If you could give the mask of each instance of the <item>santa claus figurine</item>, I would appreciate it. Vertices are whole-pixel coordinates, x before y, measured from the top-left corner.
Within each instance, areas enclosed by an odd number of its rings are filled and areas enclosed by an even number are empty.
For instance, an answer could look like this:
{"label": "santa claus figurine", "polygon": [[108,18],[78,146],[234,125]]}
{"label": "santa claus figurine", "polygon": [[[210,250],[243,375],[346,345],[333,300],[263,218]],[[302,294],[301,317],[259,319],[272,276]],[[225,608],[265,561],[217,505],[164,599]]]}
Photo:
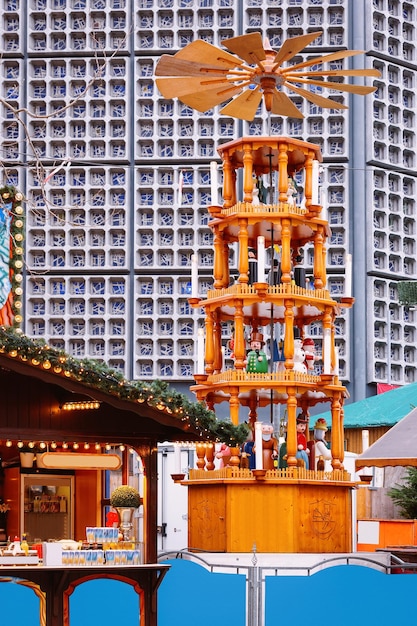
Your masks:
{"label": "santa claus figurine", "polygon": [[[275,469],[277,464],[278,454],[278,442],[277,438],[273,435],[273,428],[272,424],[266,423],[262,423],[262,465],[263,469]],[[256,446],[254,446],[253,450],[256,456]]]}
{"label": "santa claus figurine", "polygon": [[308,337],[303,340],[302,345],[305,354],[305,358],[304,362],[306,366],[308,374],[314,372],[314,365],[316,361],[320,359],[315,353],[315,347],[314,340]]}

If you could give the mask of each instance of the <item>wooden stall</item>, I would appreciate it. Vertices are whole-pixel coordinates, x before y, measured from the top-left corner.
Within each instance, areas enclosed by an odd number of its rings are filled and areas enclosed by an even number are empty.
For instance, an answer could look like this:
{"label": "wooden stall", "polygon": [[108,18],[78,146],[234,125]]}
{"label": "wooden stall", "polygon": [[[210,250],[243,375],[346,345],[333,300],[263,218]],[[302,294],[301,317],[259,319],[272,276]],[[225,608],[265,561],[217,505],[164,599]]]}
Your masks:
{"label": "wooden stall", "polygon": [[[20,442],[55,442],[57,454],[62,452],[62,442],[82,442],[90,445],[87,453],[102,456],[107,452],[105,444],[130,447],[140,455],[144,468],[143,516],[143,564],[138,566],[138,572],[124,572],[140,587],[143,625],[156,626],[156,592],[166,570],[156,566],[157,558],[157,444],[162,441],[191,440],[198,438],[198,434],[180,411],[172,411],[162,399],[154,398],[149,393],[130,397],[128,392],[118,393],[124,383],[115,376],[111,381],[112,373],[108,370],[94,372],[64,355],[54,354],[52,360],[50,349],[31,342],[18,333],[13,341],[13,330],[2,327],[0,331],[0,392],[2,399],[0,410],[0,449],[3,467],[0,495],[9,507],[7,525],[7,535],[19,534],[22,511],[20,489],[21,467],[9,465],[11,459],[18,454]],[[106,520],[100,519],[104,503],[102,489],[102,470],[76,469],[74,464],[73,476],[75,484],[74,511],[74,540],[85,536],[86,526],[104,526]],[[42,566],[27,569],[27,580],[35,579],[40,588],[39,593],[57,593],[53,580],[60,578],[59,593],[64,595],[69,583],[73,586],[95,573],[90,569],[80,570],[75,577],[65,577],[61,571],[42,573]],[[49,620],[48,626],[66,625],[68,616],[60,610],[52,610],[47,600]],[[123,569],[107,570],[107,577],[124,578]],[[64,404],[68,401],[80,403],[79,409],[64,411]],[[93,402],[98,406],[93,410],[83,410],[83,402]],[[0,565],[0,572],[9,575],[10,571]],[[15,574],[25,577],[23,568]],[[84,444],[74,455],[74,459],[84,448]],[[36,469],[36,476],[42,475],[42,469]],[[57,605],[63,606],[61,599]]]}

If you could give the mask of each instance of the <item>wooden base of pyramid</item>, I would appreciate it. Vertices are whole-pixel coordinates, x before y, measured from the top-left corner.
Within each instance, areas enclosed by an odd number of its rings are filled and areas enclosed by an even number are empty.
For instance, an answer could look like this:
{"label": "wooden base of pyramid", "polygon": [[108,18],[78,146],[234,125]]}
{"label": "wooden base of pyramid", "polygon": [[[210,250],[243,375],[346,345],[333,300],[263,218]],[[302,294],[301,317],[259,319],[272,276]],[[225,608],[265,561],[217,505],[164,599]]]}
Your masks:
{"label": "wooden base of pyramid", "polygon": [[309,484],[305,482],[269,479],[260,481],[255,479],[242,481],[227,478],[218,480],[187,481],[188,493],[189,548],[209,551],[233,553],[240,552],[251,552],[256,545],[256,552],[291,553],[344,553],[353,551],[352,534],[352,491],[355,483],[328,481],[328,484]]}

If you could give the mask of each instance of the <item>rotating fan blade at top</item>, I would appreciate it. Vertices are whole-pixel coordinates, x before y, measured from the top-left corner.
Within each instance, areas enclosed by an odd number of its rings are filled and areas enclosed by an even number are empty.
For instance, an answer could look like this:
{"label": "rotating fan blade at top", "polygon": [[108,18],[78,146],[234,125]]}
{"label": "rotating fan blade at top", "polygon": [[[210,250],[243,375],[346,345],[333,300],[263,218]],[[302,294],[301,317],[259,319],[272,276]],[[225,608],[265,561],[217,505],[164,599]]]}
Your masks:
{"label": "rotating fan blade at top", "polygon": [[332,61],[339,60],[353,56],[364,53],[361,51],[353,51],[346,50],[333,53],[331,53],[320,57],[316,57],[290,66],[283,71],[289,72],[314,65]]}
{"label": "rotating fan blade at top", "polygon": [[229,98],[241,92],[242,88],[240,87],[229,87],[228,89],[222,90],[217,88],[217,89],[210,91],[205,91],[199,90],[199,91],[182,95],[180,99],[185,104],[201,112],[204,112],[213,107],[222,103]]}
{"label": "rotating fan blade at top", "polygon": [[239,85],[235,85],[226,79],[220,78],[216,78],[209,79],[205,77],[162,77],[156,79],[156,83],[161,92],[167,98],[181,97],[189,93],[212,91],[225,92],[224,99],[226,100],[239,92],[243,88]]}
{"label": "rotating fan blade at top", "polygon": [[[372,68],[368,69],[336,70],[331,70],[298,72],[294,72],[294,77],[315,76],[363,76],[380,77],[380,71]],[[291,72],[286,72],[285,74],[288,79],[291,75]]]}
{"label": "rotating fan blade at top", "polygon": [[255,89],[246,91],[235,98],[221,109],[221,113],[229,115],[238,119],[241,119],[249,121],[253,120],[259,105],[262,99],[262,94],[259,87]]}
{"label": "rotating fan blade at top", "polygon": [[273,95],[271,111],[273,114],[290,117],[301,119],[305,117],[300,110],[296,106],[287,95],[282,92],[275,89]]}
{"label": "rotating fan blade at top", "polygon": [[256,32],[224,40],[221,42],[227,49],[236,54],[242,59],[251,64],[257,64],[267,58],[264,49],[262,37],[260,33]]}
{"label": "rotating fan blade at top", "polygon": [[[285,93],[284,88],[323,108],[343,109],[347,107],[301,87],[303,83],[319,86],[323,89],[363,95],[376,91],[374,87],[322,80],[324,77],[363,76],[377,77],[381,74],[375,69],[318,69],[328,62],[341,60],[362,53],[358,51],[343,50],[310,59],[285,67],[281,65],[300,52],[323,32],[319,31],[293,37],[285,41],[279,50],[275,52],[266,40],[264,45],[260,33],[256,32],[224,40],[222,44],[230,51],[222,50],[206,42],[197,39],[173,55],[162,55],[156,67],[156,83],[162,95],[167,98],[178,98],[187,105],[203,113],[217,105],[225,103],[220,113],[249,121],[253,119],[263,98],[266,110],[276,115],[298,118],[304,118],[303,114]],[[314,65],[313,72],[307,70]]]}
{"label": "rotating fan blade at top", "polygon": [[296,87],[292,85],[288,85],[288,88],[292,90],[295,93],[303,97],[307,100],[323,108],[339,110],[346,109],[348,108],[347,105],[334,101],[330,98],[326,98],[315,93],[299,87]]}
{"label": "rotating fan blade at top", "polygon": [[226,76],[230,69],[230,67],[216,66],[214,64],[204,64],[184,59],[179,58],[175,55],[162,55],[156,68],[155,76],[171,77],[169,76],[176,77],[188,76],[197,77],[219,77]]}
{"label": "rotating fan blade at top", "polygon": [[[179,60],[183,62],[187,61],[194,65],[198,73],[193,75],[198,75],[207,71],[211,68],[215,71],[218,70],[232,69],[243,64],[243,61],[225,51],[221,50],[213,45],[203,41],[197,40],[189,44],[174,55],[163,55],[157,64],[155,74],[161,76],[178,76],[175,64]],[[172,61],[172,66],[170,66],[170,58]],[[203,68],[202,72],[198,68]]]}
{"label": "rotating fan blade at top", "polygon": [[284,62],[289,60],[299,52],[305,48],[309,43],[321,35],[322,35],[322,31],[311,33],[305,35],[297,36],[287,39],[283,44],[280,49],[277,53],[274,59],[274,68],[279,67]]}
{"label": "rotating fan blade at top", "polygon": [[[295,78],[287,78],[284,84],[291,82],[309,84],[315,85],[338,91],[353,93],[361,95],[365,95],[374,92],[377,88],[373,86],[368,86],[352,84],[333,82],[316,80],[306,79],[294,77]],[[289,84],[288,86],[291,88]]]}

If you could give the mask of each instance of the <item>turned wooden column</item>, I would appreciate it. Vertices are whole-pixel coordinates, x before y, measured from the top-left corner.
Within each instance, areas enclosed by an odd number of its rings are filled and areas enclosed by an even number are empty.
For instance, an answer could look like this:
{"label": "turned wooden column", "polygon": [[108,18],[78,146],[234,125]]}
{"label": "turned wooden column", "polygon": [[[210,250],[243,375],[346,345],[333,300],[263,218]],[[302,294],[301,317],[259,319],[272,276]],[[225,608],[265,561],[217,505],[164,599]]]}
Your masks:
{"label": "turned wooden column", "polygon": [[291,261],[291,220],[286,218],[282,220],[281,243],[281,282],[285,284],[291,284],[291,268],[292,270]]}
{"label": "turned wooden column", "polygon": [[234,343],[235,365],[235,370],[241,370],[245,368],[245,362],[246,356],[244,332],[244,325],[243,306],[241,300],[236,299],[234,302],[235,309],[234,320]]}
{"label": "turned wooden column", "polygon": [[225,270],[224,266],[223,249],[223,243],[222,238],[217,227],[215,227],[213,235],[214,255],[214,265],[213,269],[214,283],[213,285],[215,289],[221,289],[224,285],[224,274]]}
{"label": "turned wooden column", "polygon": [[342,432],[343,432],[341,424],[341,395],[340,392],[334,394],[331,405],[332,424],[331,441],[332,465],[333,469],[342,469],[343,453],[343,447]]}
{"label": "turned wooden column", "polygon": [[229,155],[226,151],[223,155],[223,204],[224,208],[230,208],[234,203],[233,199],[234,199],[236,195],[233,189],[232,167]]}
{"label": "turned wooden column", "polygon": [[205,322],[206,335],[205,350],[205,364],[206,362],[205,372],[209,375],[213,373],[214,367],[214,319],[212,311],[207,311]]}
{"label": "turned wooden column", "polygon": [[304,188],[305,202],[306,208],[309,208],[312,203],[312,181],[313,165],[314,153],[310,152],[307,157],[305,163],[305,181]]}
{"label": "turned wooden column", "polygon": [[287,202],[288,182],[288,144],[284,143],[279,144],[278,164],[279,182],[278,180],[279,202]]}
{"label": "turned wooden column", "polygon": [[218,373],[222,371],[223,364],[222,343],[222,333],[221,322],[219,317],[219,313],[217,310],[214,319],[213,335],[214,337],[214,364],[213,362],[214,373]]}
{"label": "turned wooden column", "polygon": [[243,190],[244,194],[243,199],[244,202],[252,202],[253,192],[253,162],[252,147],[251,143],[244,143],[243,166]]}
{"label": "turned wooden column", "polygon": [[248,238],[247,219],[243,218],[239,220],[239,231],[238,236],[239,252],[238,263],[239,275],[238,282],[247,284],[249,281],[248,271],[249,267],[248,258]]}
{"label": "turned wooden column", "polygon": [[284,332],[284,345],[285,367],[287,369],[292,369],[294,364],[293,358],[294,354],[294,316],[293,311],[294,301],[291,299],[285,299],[284,302],[285,309],[284,314],[285,327]]}
{"label": "turned wooden column", "polygon": [[314,240],[314,263],[313,267],[314,277],[314,285],[316,289],[320,289],[324,287],[323,277],[324,273],[323,268],[323,246],[324,242],[323,231],[323,227],[319,226],[316,233]]}
{"label": "turned wooden column", "polygon": [[230,277],[229,254],[229,248],[228,243],[224,240],[222,247],[222,262],[223,272],[222,287],[227,288],[230,282]]}
{"label": "turned wooden column", "polygon": [[287,463],[288,467],[297,467],[297,462],[296,456],[297,448],[296,414],[297,406],[296,392],[295,388],[289,387],[287,391],[288,396],[287,403]]}
{"label": "turned wooden column", "polygon": [[230,394],[229,404],[230,412],[230,416],[231,422],[235,425],[239,425],[239,403],[238,392],[239,394],[238,388],[232,388]]}

